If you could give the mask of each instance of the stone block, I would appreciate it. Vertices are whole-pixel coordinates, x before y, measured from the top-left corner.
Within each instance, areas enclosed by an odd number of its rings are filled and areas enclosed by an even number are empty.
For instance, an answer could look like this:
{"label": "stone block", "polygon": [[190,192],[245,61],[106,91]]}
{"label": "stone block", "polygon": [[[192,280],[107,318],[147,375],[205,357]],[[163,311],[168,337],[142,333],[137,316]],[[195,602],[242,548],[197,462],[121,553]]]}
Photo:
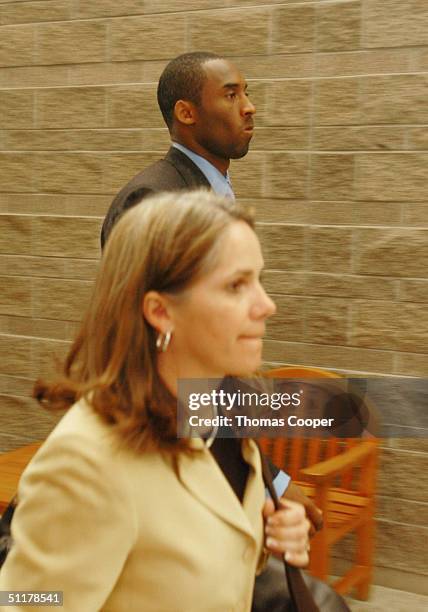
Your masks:
{"label": "stone block", "polygon": [[69,73],[69,66],[65,65],[58,65],[54,66],[24,66],[3,68],[0,72],[0,86],[8,88],[27,88],[32,87],[36,88],[40,87],[40,83],[43,83],[44,87],[52,87],[68,85]]}
{"label": "stone block", "polygon": [[271,223],[306,224],[310,218],[310,207],[308,203],[304,201],[273,199],[255,199],[250,197],[246,200],[240,198],[240,202],[246,206],[255,208],[255,212],[256,220],[265,223]]}
{"label": "stone block", "polygon": [[[231,4],[230,0],[181,0],[178,6],[176,0],[162,0],[162,10],[166,12],[188,11],[213,9],[228,6]],[[144,13],[159,13],[159,5],[158,0],[144,0]],[[259,2],[251,2],[251,5],[257,4]],[[231,3],[235,5],[239,3],[235,2]]]}
{"label": "stone block", "polygon": [[14,315],[18,317],[29,316],[31,315],[31,286],[29,283],[27,278],[8,276],[0,276],[0,284],[1,288],[0,299],[0,314]]}
{"label": "stone block", "polygon": [[367,47],[399,47],[424,45],[428,43],[428,6],[424,0],[402,0],[398,2],[394,0],[366,0],[363,18],[363,44]]}
{"label": "stone block", "polygon": [[356,199],[381,201],[426,201],[426,188],[428,177],[428,154],[418,153],[412,154],[400,153],[380,154],[359,155],[356,160],[355,193]]}
{"label": "stone block", "polygon": [[31,215],[38,214],[65,214],[66,210],[66,204],[65,199],[61,196],[50,194],[20,193],[18,194],[9,193],[0,195],[0,211],[5,213],[18,214],[22,215],[27,214]]}
{"label": "stone block", "polygon": [[306,52],[291,54],[283,54],[269,53],[265,55],[251,56],[242,56],[234,57],[233,61],[247,78],[265,79],[268,74],[270,79],[297,78],[307,78],[314,75],[314,57]]}
{"label": "stone block", "polygon": [[[0,274],[6,276],[29,276],[36,275],[34,271],[39,270],[39,276],[62,276],[64,271],[64,267],[61,259],[45,258],[39,258],[30,256],[2,254],[0,256]],[[30,244],[31,236],[29,229],[29,235],[28,244]]]}
{"label": "stone block", "polygon": [[402,207],[403,211],[403,222],[406,226],[410,226],[427,227],[428,223],[428,202],[412,202],[411,201],[403,203]]}
{"label": "stone block", "polygon": [[90,86],[110,84],[131,83],[139,83],[153,80],[157,81],[159,79],[145,79],[144,70],[146,62],[142,61],[133,61],[107,62],[88,63],[68,66],[69,76],[68,80],[66,84],[74,86]]}
{"label": "stone block", "polygon": [[0,128],[12,129],[27,128],[32,128],[34,124],[33,117],[34,93],[30,90],[23,91],[9,90],[4,90],[0,92]]}
{"label": "stone block", "polygon": [[311,198],[315,200],[352,200],[354,192],[354,174],[355,156],[351,154],[313,154],[312,159]]}
{"label": "stone block", "polygon": [[9,192],[16,193],[33,191],[33,163],[34,159],[31,153],[6,153],[0,153],[0,165],[1,169],[0,182],[0,192]]}
{"label": "stone block", "polygon": [[315,122],[316,125],[343,125],[359,123],[361,119],[359,105],[359,78],[343,78],[341,79],[320,79],[315,82],[314,112]]}
{"label": "stone block", "polygon": [[93,285],[92,282],[86,281],[63,279],[34,278],[31,283],[32,291],[32,299],[33,316],[48,319],[58,319],[68,321],[81,321],[89,303],[89,298],[92,292]]}
{"label": "stone block", "polygon": [[[59,320],[36,318],[33,317],[29,318],[13,316],[0,316],[0,333],[19,336],[31,336],[39,338],[43,338],[61,340],[72,340],[76,336],[78,323]],[[7,390],[17,394],[20,388],[22,391],[22,385],[15,387],[11,382]],[[34,380],[31,380],[31,388],[25,387],[27,391],[31,391]],[[31,278],[28,283],[31,284]]]}
{"label": "stone block", "polygon": [[101,195],[90,195],[71,194],[64,196],[65,206],[65,214],[72,216],[93,216],[103,218],[111,203],[112,199],[111,194]]}
{"label": "stone block", "polygon": [[27,378],[0,374],[0,394],[12,394],[16,396],[30,396],[33,384],[33,380]]}
{"label": "stone block", "polygon": [[273,21],[274,27],[272,39],[272,49],[273,53],[299,53],[313,51],[315,48],[315,27],[316,23],[315,14],[315,5],[309,5],[307,6],[300,4],[293,6],[286,6],[273,9]]}
{"label": "stone block", "polygon": [[72,343],[66,341],[36,338],[33,338],[32,343],[33,359],[32,368],[34,377],[39,378],[53,379],[62,372],[63,363]]}
{"label": "stone block", "polygon": [[428,313],[425,305],[409,303],[371,302],[354,303],[352,320],[351,343],[356,346],[413,352],[426,352],[428,337]]}
{"label": "stone block", "polygon": [[279,295],[306,295],[307,279],[307,273],[303,272],[296,272],[272,270],[263,270],[262,283],[266,291],[270,294],[274,294],[273,299],[277,300]]}
{"label": "stone block", "polygon": [[427,230],[409,229],[388,229],[366,228],[356,230],[355,242],[356,248],[354,264],[355,272],[362,274],[380,275],[382,276],[413,277],[428,278],[428,251]]}
{"label": "stone block", "polygon": [[170,138],[169,133],[166,127],[161,128],[149,128],[141,130],[141,138],[142,140],[141,149],[145,151],[159,151],[166,152],[170,145]]}
{"label": "stone block", "polygon": [[308,217],[308,221],[314,224],[321,225],[363,225],[398,226],[402,225],[402,204],[395,202],[385,202],[373,204],[373,202],[335,201],[313,201],[310,205],[310,209]]}
{"label": "stone block", "polygon": [[306,294],[311,295],[322,295],[334,297],[364,298],[374,300],[392,300],[396,297],[397,291],[396,285],[397,281],[390,279],[385,279],[377,277],[361,276],[341,274],[318,273],[317,274],[308,275]]}
{"label": "stone block", "polygon": [[104,87],[87,87],[71,88],[45,89],[39,89],[36,93],[36,127],[41,128],[79,128],[104,127],[106,115],[106,91]]}
{"label": "stone block", "polygon": [[408,302],[421,302],[423,303],[428,302],[428,281],[420,280],[414,280],[404,279],[400,281],[399,286],[400,286],[399,291],[400,300]]}
{"label": "stone block", "polygon": [[[115,0],[104,0],[101,2],[88,2],[85,0],[76,0],[73,13],[73,17],[79,19],[87,19],[107,17],[112,17],[128,15],[138,15],[146,12],[146,2],[142,0],[123,0],[119,3]],[[161,10],[164,10],[163,5]]]}
{"label": "stone block", "polygon": [[277,127],[273,128],[265,127],[257,127],[251,145],[252,150],[286,151],[289,150],[305,150],[309,148],[309,129],[305,127],[303,128],[296,127],[290,128],[283,128]]}
{"label": "stone block", "polygon": [[267,115],[265,123],[270,126],[305,126],[309,124],[310,116],[311,90],[312,85],[310,80],[287,80],[285,81],[276,81],[269,84],[268,92]]}
{"label": "stone block", "polygon": [[66,258],[68,259],[64,259],[64,264],[65,270],[63,276],[65,278],[85,280],[94,281],[98,267],[99,262],[98,258],[93,260],[89,260]]}
{"label": "stone block", "polygon": [[277,311],[275,315],[267,321],[267,328],[266,337],[281,341],[299,341],[303,338],[304,332],[304,302],[301,298],[291,297],[286,297],[273,294],[271,296],[277,307]]}
{"label": "stone block", "polygon": [[352,230],[347,228],[333,227],[311,227],[309,230],[309,261],[308,265],[310,270],[314,271],[342,273],[347,273],[351,272],[352,257]]}
{"label": "stone block", "polygon": [[358,51],[317,53],[314,59],[314,73],[319,77],[352,76],[366,74],[374,74],[395,73],[400,72],[405,73],[414,71],[410,64],[413,50],[399,49],[377,49]]}
{"label": "stone block", "polygon": [[305,332],[302,340],[307,342],[325,344],[341,345],[347,344],[348,336],[348,325],[350,306],[349,300],[319,297],[317,299],[305,299]]}
{"label": "stone block", "polygon": [[257,224],[257,233],[261,242],[263,252],[265,261],[265,267],[282,270],[300,270],[304,268],[305,248],[304,240],[305,236],[305,228],[301,226],[291,226],[276,224]]}
{"label": "stone block", "polygon": [[[0,419],[0,429],[7,432],[9,434],[23,439],[27,439],[31,436],[34,440],[44,440],[59,420],[59,416],[42,409],[36,401],[31,398],[19,397],[15,397],[2,394],[0,399],[2,407]],[[30,443],[26,440],[26,444]]]}
{"label": "stone block", "polygon": [[333,298],[358,298],[391,300],[396,297],[396,280],[343,274],[321,273],[284,272],[273,270],[266,270],[263,274],[263,284],[267,291],[272,293],[311,296],[321,296]]}
{"label": "stone block", "polygon": [[2,28],[0,40],[0,66],[24,66],[33,64],[35,56],[35,34],[33,25],[27,26],[6,26]]}
{"label": "stone block", "polygon": [[243,16],[242,11],[233,9],[191,14],[189,16],[189,49],[208,49],[213,52],[228,56],[235,56],[240,54],[244,48],[247,55],[266,54],[269,49],[269,33],[270,11],[266,9],[248,8]]}
{"label": "stone block", "polygon": [[266,169],[266,177],[263,196],[268,198],[291,199],[303,199],[307,197],[309,164],[309,155],[302,153],[270,153],[266,155],[267,164]]}
{"label": "stone block", "polygon": [[42,24],[37,26],[37,63],[46,65],[53,64],[74,64],[90,62],[103,62],[106,58],[107,23],[98,21],[69,21],[71,22]]}
{"label": "stone block", "polygon": [[381,150],[397,150],[409,148],[405,146],[406,138],[406,131],[404,127],[398,126],[342,126],[338,127],[319,127],[314,129],[313,134],[313,146],[315,150],[326,151],[358,151]]}
{"label": "stone block", "polygon": [[349,370],[363,372],[393,373],[393,354],[389,351],[373,350],[349,347],[321,345],[298,342],[281,342],[267,339],[264,343],[264,360],[280,364],[287,364],[312,366],[343,371]]}
{"label": "stone block", "polygon": [[32,376],[31,357],[31,339],[27,337],[23,337],[11,335],[0,334],[0,373],[8,375],[30,377]]}
{"label": "stone block", "polygon": [[12,252],[16,255],[23,255],[30,254],[31,250],[32,222],[32,218],[28,216],[15,215],[11,214],[0,214],[0,253],[9,254]]}
{"label": "stone block", "polygon": [[428,370],[428,355],[415,353],[397,353],[396,357],[394,370],[394,374],[426,377]]}
{"label": "stone block", "polygon": [[71,17],[71,0],[55,0],[55,2],[44,0],[14,3],[1,5],[0,10],[0,25],[24,23],[31,23],[49,21],[65,21]]}
{"label": "stone block", "polygon": [[428,150],[428,128],[422,125],[415,127],[408,127],[406,131],[407,133],[407,148],[410,150]]}
{"label": "stone block", "polygon": [[[58,129],[45,129],[43,130],[3,130],[0,134],[0,147],[5,150],[47,151],[51,150],[62,151],[71,151],[75,150],[84,151],[104,150],[108,151],[133,150],[142,150],[143,131],[136,129],[81,129],[66,130]],[[145,149],[152,149],[156,141],[156,136],[144,140]],[[159,134],[158,130],[152,130],[154,134]],[[167,139],[163,150],[167,150]],[[161,141],[160,135],[157,141]]]}
{"label": "stone block", "polygon": [[84,153],[77,152],[69,153],[38,153],[35,162],[35,186],[36,190],[41,192],[80,193],[98,193],[102,190],[105,162],[106,164],[106,156],[101,154],[88,152]]}
{"label": "stone block", "polygon": [[[428,454],[394,449],[384,449],[381,454],[378,484],[378,493],[393,498],[419,502],[427,502],[428,481]],[[418,486],[415,486],[415,480],[409,477],[410,474],[417,475]]]}
{"label": "stone block", "polygon": [[186,50],[186,22],[184,17],[180,15],[172,15],[160,14],[155,20],[152,16],[121,18],[110,21],[110,58],[114,61],[125,61],[159,59],[175,57]]}
{"label": "stone block", "polygon": [[392,75],[361,78],[361,100],[363,116],[367,123],[411,124],[428,122],[428,110],[426,106],[426,100],[428,93],[428,75],[419,74],[411,75]]}
{"label": "stone block", "polygon": [[361,1],[346,2],[322,3],[318,4],[316,13],[317,25],[317,51],[323,51],[344,50],[348,51],[360,47],[361,23]]}
{"label": "stone block", "polygon": [[[426,574],[426,559],[425,548],[421,543],[426,539],[426,527],[416,526],[413,524],[403,524],[396,522],[392,522],[380,520],[377,522],[376,539],[376,550],[375,561],[376,565],[383,567],[394,568],[400,571]],[[415,600],[415,607],[411,604],[410,610],[422,610]],[[416,482],[410,479],[414,487]],[[396,545],[398,541],[401,545]],[[393,610],[393,607],[387,608]]]}
{"label": "stone block", "polygon": [[263,181],[264,155],[259,153],[249,153],[243,160],[233,160],[230,168],[230,172],[233,189],[235,194],[238,199],[247,198],[253,200],[252,204],[254,207],[254,198],[260,197],[262,193]]}
{"label": "stone block", "polygon": [[72,217],[54,217],[44,216],[42,217],[36,217],[33,221],[33,235],[32,254],[39,256],[66,257],[85,259],[98,259],[100,252],[99,239],[101,220],[92,218]]}
{"label": "stone block", "polygon": [[108,92],[108,126],[116,128],[144,128],[164,127],[164,122],[157,103],[156,94],[156,84],[150,85],[136,85],[124,87],[117,87],[111,88]]}

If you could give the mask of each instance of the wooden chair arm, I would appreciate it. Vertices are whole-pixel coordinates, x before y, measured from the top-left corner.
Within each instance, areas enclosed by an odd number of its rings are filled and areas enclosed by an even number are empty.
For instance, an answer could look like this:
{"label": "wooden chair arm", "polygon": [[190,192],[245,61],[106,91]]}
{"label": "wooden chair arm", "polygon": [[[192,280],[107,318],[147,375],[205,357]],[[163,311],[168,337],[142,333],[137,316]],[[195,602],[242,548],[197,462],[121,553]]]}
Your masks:
{"label": "wooden chair arm", "polygon": [[304,475],[307,480],[316,484],[323,484],[329,482],[336,476],[370,458],[373,454],[377,452],[377,443],[372,440],[366,440],[349,450],[341,454],[306,468],[300,470],[300,474]]}

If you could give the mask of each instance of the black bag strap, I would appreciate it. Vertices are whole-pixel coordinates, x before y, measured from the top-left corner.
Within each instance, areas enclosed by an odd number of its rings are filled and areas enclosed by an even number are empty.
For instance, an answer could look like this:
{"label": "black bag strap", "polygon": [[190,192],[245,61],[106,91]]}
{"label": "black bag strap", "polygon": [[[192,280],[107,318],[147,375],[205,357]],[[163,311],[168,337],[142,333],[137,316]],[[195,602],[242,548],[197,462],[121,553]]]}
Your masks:
{"label": "black bag strap", "polygon": [[[288,586],[293,612],[321,612],[314,601],[311,593],[305,583],[299,568],[289,565],[284,559],[284,564],[285,574]],[[277,510],[281,508],[280,503],[273,484],[271,470],[265,456],[257,442],[260,453],[262,468],[263,479],[266,486]]]}

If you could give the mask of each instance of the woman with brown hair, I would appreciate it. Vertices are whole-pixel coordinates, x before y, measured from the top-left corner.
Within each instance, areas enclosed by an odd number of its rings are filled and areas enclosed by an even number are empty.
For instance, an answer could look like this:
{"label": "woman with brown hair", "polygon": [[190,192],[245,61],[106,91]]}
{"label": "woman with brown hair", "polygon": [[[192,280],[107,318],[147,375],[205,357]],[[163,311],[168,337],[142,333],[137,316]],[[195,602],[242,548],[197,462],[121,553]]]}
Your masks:
{"label": "woman with brown hair", "polygon": [[275,512],[270,501],[266,502],[258,448],[252,440],[235,440],[226,457],[220,447],[216,450],[200,438],[177,437],[177,379],[222,379],[225,375],[250,376],[260,365],[265,321],[276,309],[259,282],[263,259],[250,217],[232,201],[201,192],[158,195],[127,211],[109,237],[82,327],[67,357],[62,378],[51,384],[36,383],[35,395],[49,409],[69,409],[24,473],[19,488],[19,501],[12,525],[14,544],[0,574],[0,590],[63,591],[65,611],[222,612],[229,610],[250,611],[255,573],[262,563],[265,536],[267,548],[299,567],[308,562],[308,523],[302,505],[284,501],[284,508]]}

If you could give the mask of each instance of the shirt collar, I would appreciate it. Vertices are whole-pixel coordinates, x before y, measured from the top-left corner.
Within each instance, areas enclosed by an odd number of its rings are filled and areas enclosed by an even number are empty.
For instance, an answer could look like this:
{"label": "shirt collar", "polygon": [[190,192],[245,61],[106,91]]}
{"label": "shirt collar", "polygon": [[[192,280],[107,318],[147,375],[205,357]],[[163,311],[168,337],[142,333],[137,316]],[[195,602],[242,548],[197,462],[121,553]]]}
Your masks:
{"label": "shirt collar", "polygon": [[172,146],[182,152],[193,161],[205,176],[210,184],[214,192],[220,195],[227,196],[235,199],[231,183],[228,171],[225,177],[216,167],[203,157],[184,146],[173,141]]}

